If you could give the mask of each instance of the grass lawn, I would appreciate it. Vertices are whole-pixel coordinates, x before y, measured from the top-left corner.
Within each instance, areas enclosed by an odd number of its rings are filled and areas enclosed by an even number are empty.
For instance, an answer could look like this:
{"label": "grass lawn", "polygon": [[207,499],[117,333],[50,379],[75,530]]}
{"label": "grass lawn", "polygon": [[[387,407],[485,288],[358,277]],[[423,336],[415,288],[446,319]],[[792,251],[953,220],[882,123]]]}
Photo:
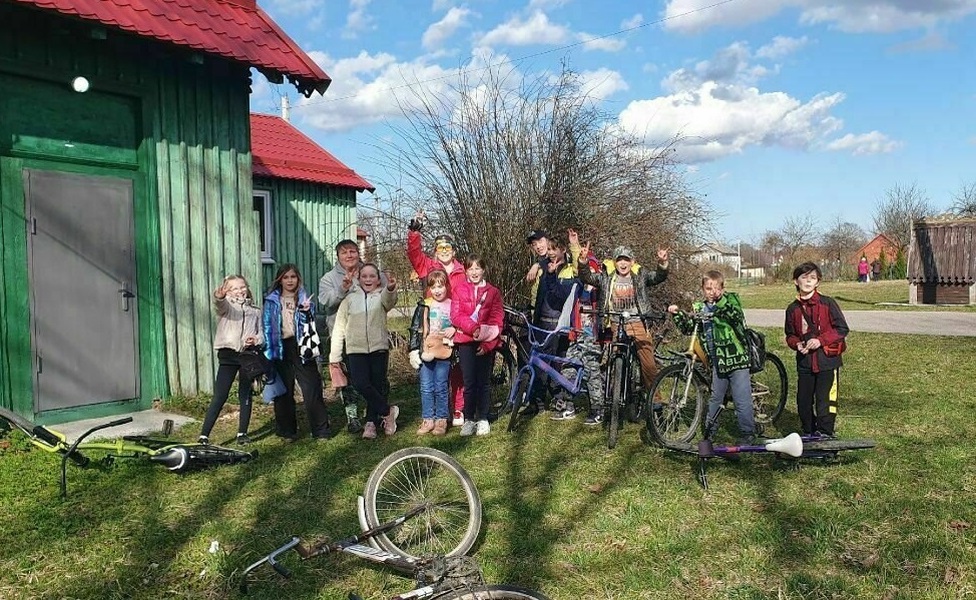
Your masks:
{"label": "grass lawn", "polygon": [[[836,299],[844,311],[853,310],[943,310],[976,311],[976,306],[961,306],[907,305],[909,298],[909,283],[903,281],[881,281],[865,284],[847,281],[841,282],[823,282],[820,287],[821,292]],[[726,288],[738,292],[745,308],[784,309],[796,295],[793,283],[779,283],[767,285],[750,284],[741,286],[734,278],[726,281]]]}
{"label": "grass lawn", "polygon": [[[765,455],[709,464],[711,490],[704,493],[695,480],[693,458],[644,445],[637,425],[627,424],[616,450],[607,451],[602,429],[538,418],[513,436],[497,429],[488,437],[460,439],[454,431],[444,438],[415,437],[418,397],[412,380],[396,385],[394,395],[402,408],[401,433],[369,442],[344,434],[323,444],[307,439],[288,446],[271,437],[255,443],[261,457],[248,464],[181,476],[145,464],[119,463],[108,469],[69,469],[69,499],[59,501],[56,458],[28,448],[22,437],[0,434],[0,599],[94,599],[237,598],[241,569],[294,535],[341,537],[358,529],[354,502],[374,464],[394,449],[428,443],[455,456],[471,473],[483,496],[485,522],[477,551],[488,581],[517,583],[544,591],[552,600],[603,599],[948,599],[976,597],[976,479],[971,442],[976,436],[972,405],[972,339],[862,333],[844,361],[838,433],[844,437],[874,437],[879,448],[853,453],[835,465],[804,464],[798,471]],[[370,599],[386,598],[410,588],[410,582],[346,555],[299,562],[294,553],[285,560],[295,577],[285,581],[268,569],[256,573],[249,598],[344,599],[351,589]],[[219,421],[214,440],[230,439],[236,425],[233,417]],[[798,427],[792,400],[779,426],[780,434]],[[777,332],[769,330],[768,343],[792,366]],[[255,411],[252,430],[268,422],[271,412],[264,406]],[[203,400],[179,403],[181,410],[202,411]],[[177,434],[191,440],[198,431],[193,425]],[[796,379],[790,368],[791,394]],[[339,406],[329,406],[338,420]]]}

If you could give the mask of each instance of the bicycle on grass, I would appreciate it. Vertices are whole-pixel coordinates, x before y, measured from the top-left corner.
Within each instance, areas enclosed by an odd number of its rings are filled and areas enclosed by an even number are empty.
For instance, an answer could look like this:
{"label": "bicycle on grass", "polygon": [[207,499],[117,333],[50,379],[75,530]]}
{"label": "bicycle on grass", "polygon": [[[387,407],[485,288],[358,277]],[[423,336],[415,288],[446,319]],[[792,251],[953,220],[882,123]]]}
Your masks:
{"label": "bicycle on grass", "polygon": [[[550,331],[531,325],[525,315],[520,315],[527,332],[530,348],[527,361],[519,370],[511,386],[507,401],[500,414],[510,414],[507,429],[510,433],[515,430],[520,422],[536,412],[536,407],[530,406],[531,400],[530,395],[538,375],[543,373],[549,376],[549,380],[568,392],[572,396],[577,395],[583,386],[584,369],[581,361],[547,353],[543,351],[553,339],[567,334],[568,330],[563,329],[554,331]],[[564,377],[560,371],[567,366],[575,369],[575,376],[571,378]]]}
{"label": "bicycle on grass", "polygon": [[143,459],[162,465],[172,472],[180,473],[214,466],[246,462],[258,456],[256,449],[248,452],[219,446],[192,442],[177,442],[140,436],[128,436],[107,440],[84,441],[92,434],[98,431],[123,425],[132,421],[132,417],[125,417],[92,427],[77,438],[73,443],[69,443],[64,434],[48,427],[35,424],[29,420],[7,409],[0,408],[0,417],[24,434],[30,443],[44,451],[61,455],[60,474],[60,497],[65,498],[67,494],[66,465],[68,460],[83,468],[91,465],[91,458],[85,453],[94,452],[102,454],[99,463],[109,465],[117,459]]}
{"label": "bicycle on grass", "polygon": [[[340,552],[384,565],[416,580],[415,589],[393,596],[391,600],[423,599],[456,600],[547,600],[543,594],[513,586],[485,584],[479,564],[466,554],[473,546],[480,532],[482,515],[480,496],[475,485],[463,467],[449,455],[430,448],[414,447],[400,450],[384,458],[371,473],[359,502],[359,519],[362,532],[337,542],[317,541],[306,543],[297,536],[246,568],[243,573],[242,590],[247,591],[249,574],[267,562],[281,576],[291,578],[291,571],[279,562],[279,556],[294,549],[302,560]],[[349,593],[350,600],[362,600],[356,593]]]}
{"label": "bicycle on grass", "polygon": [[707,461],[712,458],[735,459],[739,454],[768,452],[797,459],[811,459],[834,460],[841,451],[873,448],[876,444],[871,439],[838,439],[818,435],[804,436],[794,432],[782,438],[775,439],[759,440],[752,444],[744,445],[714,445],[712,439],[717,428],[719,416],[724,409],[723,405],[706,427],[705,435],[697,445],[674,441],[665,443],[664,447],[668,449],[696,455],[698,459],[697,479],[704,489],[708,490],[708,480],[706,468]]}
{"label": "bicycle on grass", "polygon": [[603,310],[598,313],[600,318],[608,317],[616,320],[616,327],[613,339],[609,345],[604,401],[604,409],[609,412],[608,425],[608,449],[615,448],[621,426],[621,414],[634,423],[640,422],[647,405],[641,374],[641,365],[637,355],[635,338],[626,331],[626,325],[633,317],[639,317],[643,323],[651,319],[663,319],[663,316],[651,315],[627,311]]}
{"label": "bicycle on grass", "polygon": [[510,408],[508,401],[511,389],[516,381],[518,370],[526,364],[531,348],[528,339],[528,328],[529,319],[527,310],[504,305],[505,314],[503,327],[500,336],[502,344],[495,353],[489,385],[489,420],[493,422],[506,415]]}
{"label": "bicycle on grass", "polygon": [[[678,361],[660,370],[652,388],[651,398],[657,398],[661,404],[659,409],[647,412],[646,427],[650,438],[662,446],[672,442],[688,442],[696,435],[711,394],[712,369],[710,359],[698,338],[698,332],[703,322],[711,318],[711,312],[688,313],[694,324],[687,349],[677,357]],[[767,350],[763,370],[751,374],[751,387],[754,409],[754,417],[757,433],[761,434],[765,426],[775,423],[785,408],[788,386],[786,369],[781,359]],[[723,401],[726,405],[732,401],[729,392]]]}

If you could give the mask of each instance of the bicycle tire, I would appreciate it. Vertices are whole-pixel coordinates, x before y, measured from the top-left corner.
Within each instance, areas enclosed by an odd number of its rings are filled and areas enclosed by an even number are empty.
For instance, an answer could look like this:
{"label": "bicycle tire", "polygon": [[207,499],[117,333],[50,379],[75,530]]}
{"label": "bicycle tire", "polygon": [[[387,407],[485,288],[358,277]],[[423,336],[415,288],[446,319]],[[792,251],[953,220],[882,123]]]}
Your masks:
{"label": "bicycle tire", "polygon": [[473,546],[479,536],[482,520],[482,504],[477,488],[465,469],[448,454],[431,448],[411,447],[394,452],[383,459],[372,471],[367,481],[364,494],[368,527],[374,527],[399,517],[424,504],[424,510],[395,529],[378,535],[374,539],[383,549],[407,558],[422,558],[434,556],[464,556]]}
{"label": "bicycle tire", "polygon": [[767,353],[765,366],[762,371],[751,374],[751,385],[754,408],[754,419],[756,424],[761,427],[776,423],[784,411],[787,399],[788,389],[788,381],[785,365],[779,357],[771,353]]}
{"label": "bicycle tire", "polygon": [[515,359],[509,346],[504,345],[495,354],[489,381],[489,409],[492,414],[489,419],[493,421],[504,416],[509,411],[508,397],[511,387],[516,375]]}
{"label": "bicycle tire", "polygon": [[640,360],[635,351],[632,350],[629,357],[629,387],[625,413],[626,419],[632,423],[638,423],[643,420],[646,401],[647,392],[644,387]]}
{"label": "bicycle tire", "polygon": [[608,449],[614,449],[618,440],[620,424],[620,415],[621,405],[624,400],[624,381],[623,372],[624,366],[623,357],[617,355],[612,361],[609,376],[612,394],[610,401],[610,416],[608,430]]}
{"label": "bicycle tire", "polygon": [[808,441],[803,441],[803,449],[805,453],[808,450],[816,451],[835,452],[847,450],[851,450],[870,449],[876,447],[876,441],[869,439],[835,439],[831,440],[825,439],[824,440]]}
{"label": "bicycle tire", "polygon": [[463,590],[453,590],[443,595],[434,596],[438,600],[549,600],[546,596],[536,591],[514,586],[501,584],[503,585],[482,585]]}
{"label": "bicycle tire", "polygon": [[524,412],[528,407],[527,399],[530,392],[531,375],[524,371],[517,379],[515,391],[510,407],[510,414],[507,429],[508,432],[514,432],[520,422],[524,420],[525,413]]}
{"label": "bicycle tire", "polygon": [[647,398],[648,403],[652,403],[656,396],[664,402],[658,410],[651,406],[647,408],[646,426],[649,436],[655,443],[666,447],[675,442],[687,443],[695,436],[704,412],[705,395],[702,391],[708,389],[708,385],[695,370],[691,371],[689,383],[686,373],[686,364],[675,364],[664,368],[659,373]]}
{"label": "bicycle tire", "polygon": [[258,456],[256,451],[248,452],[219,446],[199,444],[180,445],[187,450],[187,459],[183,467],[176,469],[171,469],[175,472],[182,472],[219,466],[236,464],[250,461]]}

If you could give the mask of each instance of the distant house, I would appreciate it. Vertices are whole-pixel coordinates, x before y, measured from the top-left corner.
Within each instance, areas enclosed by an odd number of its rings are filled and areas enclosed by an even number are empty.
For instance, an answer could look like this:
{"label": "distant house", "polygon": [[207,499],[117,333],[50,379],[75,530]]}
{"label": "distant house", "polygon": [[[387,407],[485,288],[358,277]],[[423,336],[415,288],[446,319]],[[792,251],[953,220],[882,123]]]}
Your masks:
{"label": "distant house", "polygon": [[[43,422],[67,421],[151,407],[153,398],[211,390],[214,378],[212,291],[227,273],[243,273],[256,288],[262,280],[261,229],[254,206],[249,105],[252,66],[276,83],[288,81],[306,96],[326,91],[331,79],[251,0],[0,0],[0,312],[0,405]],[[353,191],[336,191],[335,231],[348,231]],[[292,221],[284,216],[279,241],[287,243]]]}
{"label": "distant house", "polygon": [[883,252],[887,262],[890,264],[894,262],[899,250],[898,245],[889,238],[883,234],[878,234],[870,241],[853,253],[849,260],[850,264],[855,266],[859,263],[862,256],[867,258],[868,263],[872,263],[880,257]]}
{"label": "distant house", "polygon": [[976,218],[936,218],[919,220],[913,223],[912,236],[909,250],[907,275],[910,286],[910,304],[976,304]]}
{"label": "distant house", "polygon": [[697,264],[705,264],[724,265],[737,272],[738,272],[741,266],[739,252],[735,249],[717,242],[709,242],[701,245],[688,257],[690,261]]}
{"label": "distant house", "polygon": [[355,226],[356,194],[365,190],[375,191],[372,185],[281,117],[262,114],[250,114],[251,131],[254,210],[258,213],[261,235],[261,260],[263,264],[263,288],[269,286],[279,265],[283,263],[295,263],[299,268],[308,289],[315,292],[319,278],[333,266],[335,244],[342,239],[352,239],[365,246],[365,232]]}

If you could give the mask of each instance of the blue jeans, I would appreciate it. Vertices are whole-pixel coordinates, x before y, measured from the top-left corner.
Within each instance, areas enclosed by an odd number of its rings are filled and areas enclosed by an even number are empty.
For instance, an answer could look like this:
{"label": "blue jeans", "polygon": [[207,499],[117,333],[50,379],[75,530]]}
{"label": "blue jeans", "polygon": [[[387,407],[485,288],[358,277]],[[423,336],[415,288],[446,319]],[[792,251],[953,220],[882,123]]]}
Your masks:
{"label": "blue jeans", "polygon": [[735,370],[726,378],[718,377],[717,369],[713,368],[712,381],[712,394],[708,409],[707,424],[711,420],[723,403],[727,391],[731,385],[732,397],[740,433],[744,436],[754,435],[755,431],[753,403],[751,393],[751,376],[748,368]]}
{"label": "blue jeans", "polygon": [[449,375],[452,362],[448,359],[422,362],[419,372],[421,396],[421,415],[423,419],[447,419],[449,412],[448,402],[449,392]]}

